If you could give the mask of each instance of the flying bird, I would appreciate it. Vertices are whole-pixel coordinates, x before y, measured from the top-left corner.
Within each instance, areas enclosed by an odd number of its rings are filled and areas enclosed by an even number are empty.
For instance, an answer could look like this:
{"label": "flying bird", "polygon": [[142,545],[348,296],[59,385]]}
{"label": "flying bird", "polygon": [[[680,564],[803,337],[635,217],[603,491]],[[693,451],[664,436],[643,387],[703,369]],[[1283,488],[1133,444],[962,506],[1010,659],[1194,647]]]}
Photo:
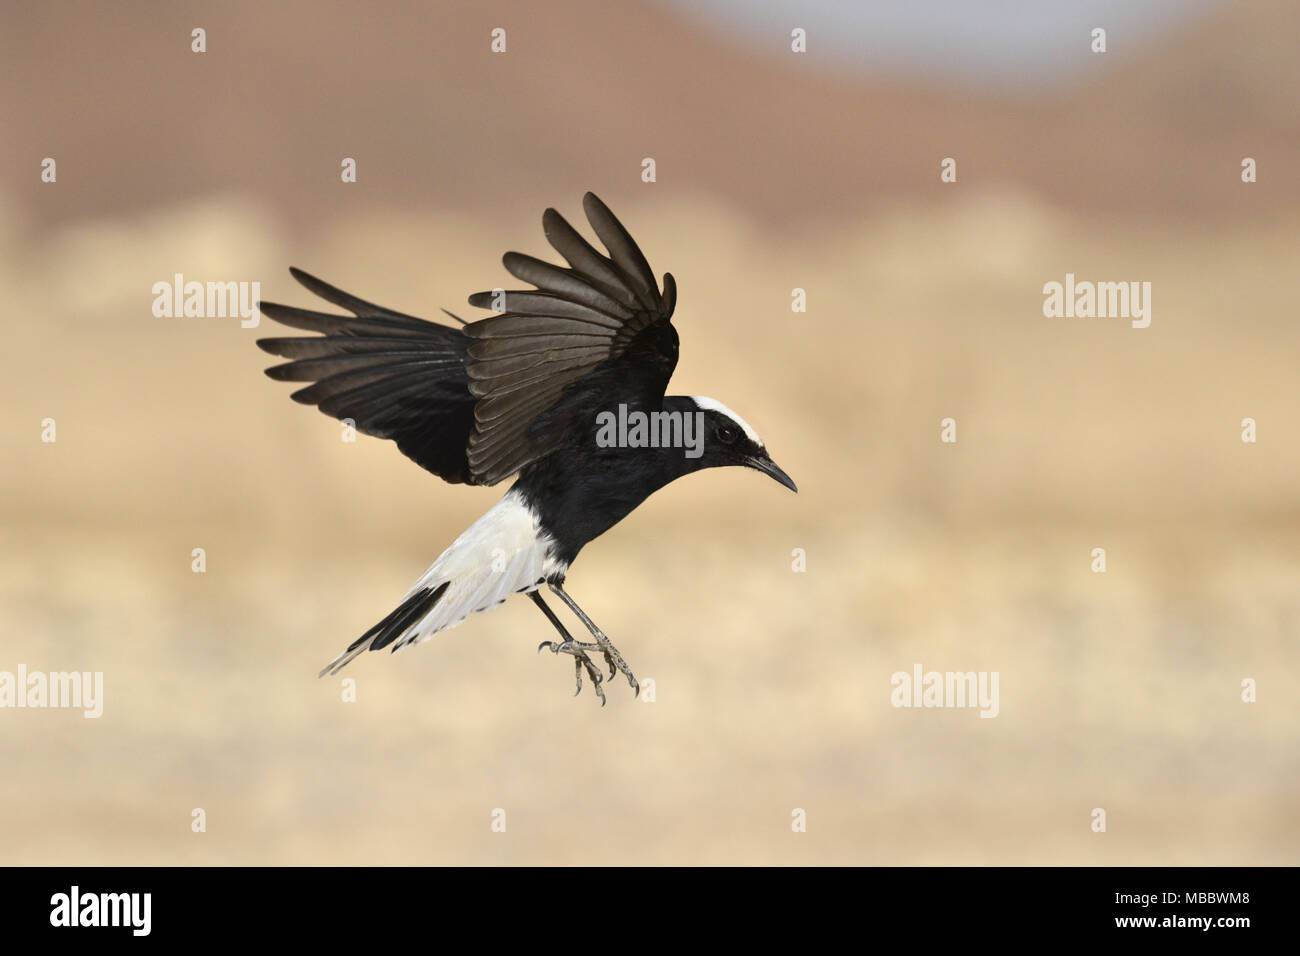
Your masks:
{"label": "flying bird", "polygon": [[[598,251],[552,208],[542,220],[544,234],[568,268],[512,251],[503,258],[505,269],[531,289],[476,293],[467,301],[492,313],[469,323],[443,310],[458,326],[438,324],[364,301],[293,267],[290,274],[309,291],[351,314],[331,314],[262,301],[261,312],[282,325],[320,335],[268,338],[256,342],[264,351],[291,360],[265,370],[273,380],[310,383],[290,396],[375,437],[394,440],[402,454],[450,484],[493,485],[517,474],[509,492],[450,545],[411,587],[399,605],[322,669],[320,676],[335,673],[363,652],[417,644],[477,613],[499,607],[511,594],[527,594],[559,633],[538,647],[573,657],[577,695],[585,673],[604,704],[603,676],[591,656],[603,657],[611,680],[621,673],[638,695],[639,683],[617,648],[565,590],[566,575],[583,546],[615,525],[654,492],[677,478],[710,467],[743,466],[763,472],[795,492],[795,483],[771,458],[755,430],[714,398],[664,395],[678,358],[678,335],[671,322],[676,302],[676,281],[665,272],[661,289],[635,241],[601,200],[588,191],[582,202],[588,221],[607,252]],[[564,603],[590,632],[591,641],[576,641],[541,595],[544,586]]]}

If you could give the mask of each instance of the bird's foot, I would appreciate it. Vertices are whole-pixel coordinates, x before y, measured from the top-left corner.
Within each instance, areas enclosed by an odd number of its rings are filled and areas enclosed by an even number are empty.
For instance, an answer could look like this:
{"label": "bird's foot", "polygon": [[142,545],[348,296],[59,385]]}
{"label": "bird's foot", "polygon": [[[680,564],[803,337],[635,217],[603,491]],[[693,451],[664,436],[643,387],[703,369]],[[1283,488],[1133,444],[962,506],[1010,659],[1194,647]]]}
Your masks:
{"label": "bird's foot", "polygon": [[541,643],[538,648],[539,653],[544,647],[555,653],[566,653],[574,656],[577,685],[575,695],[581,691],[582,671],[586,670],[603,705],[605,698],[601,684],[604,680],[586,652],[601,653],[609,670],[609,678],[613,679],[619,674],[623,674],[637,697],[640,692],[639,682],[618,650],[608,638],[601,633],[599,642],[591,643],[569,640],[561,642],[546,641]]}
{"label": "bird's foot", "polygon": [[618,650],[605,634],[599,634],[597,645],[610,669],[609,679],[614,679],[617,673],[623,674],[634,691],[634,696],[639,697],[640,690],[639,683]]}
{"label": "bird's foot", "polygon": [[562,642],[543,641],[538,648],[539,653],[543,648],[548,648],[554,653],[565,653],[574,657],[576,687],[574,696],[578,695],[582,688],[582,677],[585,670],[602,705],[606,705],[606,697],[602,686],[603,680],[602,674],[596,667],[587,654],[587,649],[601,651],[600,645],[569,640]]}

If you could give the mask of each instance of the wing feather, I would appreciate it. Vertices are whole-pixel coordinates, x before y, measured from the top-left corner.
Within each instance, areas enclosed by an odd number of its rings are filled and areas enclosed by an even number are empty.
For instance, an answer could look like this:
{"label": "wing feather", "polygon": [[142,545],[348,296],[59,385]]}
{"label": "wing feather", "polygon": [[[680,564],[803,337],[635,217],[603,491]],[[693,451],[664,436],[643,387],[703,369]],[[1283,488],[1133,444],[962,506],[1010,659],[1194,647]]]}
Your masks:
{"label": "wing feather", "polygon": [[[612,407],[620,402],[659,406],[677,357],[676,336],[669,326],[677,295],[674,279],[665,273],[662,293],[643,254],[622,224],[594,194],[588,193],[582,202],[590,224],[609,254],[604,256],[553,209],[546,210],[542,225],[548,241],[569,265],[569,269],[518,253],[508,253],[502,261],[513,276],[533,285],[535,289],[477,293],[469,298],[471,306],[505,309],[464,328],[471,340],[466,371],[469,391],[478,399],[467,454],[470,471],[480,482],[492,484],[552,452],[590,428],[586,410],[592,401]],[[620,374],[591,377],[620,362]],[[584,382],[608,394],[582,395]]]}
{"label": "wing feather", "polygon": [[626,321],[634,315],[634,309],[622,304],[600,290],[577,273],[523,254],[511,252],[504,255],[503,262],[508,271],[517,278],[532,284],[542,291],[619,320]]}
{"label": "wing feather", "polygon": [[265,370],[275,380],[312,383],[290,395],[296,402],[315,405],[326,415],[352,422],[361,433],[394,440],[403,454],[449,482],[474,482],[465,451],[472,431],[475,397],[469,392],[466,368],[470,340],[460,329],[447,327],[370,303],[294,268],[292,276],[314,294],[353,313],[340,316],[263,301],[260,309],[269,319],[319,336],[265,338],[256,343],[266,352],[292,361]]}

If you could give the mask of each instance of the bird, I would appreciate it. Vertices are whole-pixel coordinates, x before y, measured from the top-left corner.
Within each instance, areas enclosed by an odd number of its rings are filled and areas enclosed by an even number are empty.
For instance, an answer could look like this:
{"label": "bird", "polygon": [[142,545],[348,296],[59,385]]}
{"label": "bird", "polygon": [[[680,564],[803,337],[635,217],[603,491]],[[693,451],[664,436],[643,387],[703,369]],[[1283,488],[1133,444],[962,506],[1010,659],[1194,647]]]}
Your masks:
{"label": "bird", "polygon": [[[406,457],[449,484],[490,485],[518,476],[503,497],[448,546],[389,613],[345,647],[317,676],[333,675],[364,652],[412,646],[523,593],[537,606],[559,635],[537,647],[573,658],[577,697],[585,674],[604,707],[604,676],[591,657],[603,660],[612,682],[621,674],[639,697],[640,683],[616,646],[565,590],[566,575],[582,548],[622,520],[654,492],[683,476],[713,467],[740,466],[760,471],[796,493],[796,484],[773,460],[755,430],[720,401],[707,397],[664,394],[678,360],[679,337],[671,321],[676,307],[676,281],[665,271],[661,288],[644,255],[624,226],[594,193],[586,192],[582,205],[589,224],[606,251],[600,252],[552,207],[542,215],[543,234],[567,266],[511,251],[502,258],[506,271],[531,288],[474,293],[468,304],[491,313],[472,322],[442,310],[456,325],[441,324],[367,302],[294,267],[289,273],[310,292],[347,313],[323,312],[263,301],[260,312],[278,324],[317,335],[261,338],[258,347],[287,361],[264,370],[272,380],[306,384],[289,396],[374,437],[392,440]],[[561,601],[589,632],[590,640],[576,640],[542,596],[543,587]]]}

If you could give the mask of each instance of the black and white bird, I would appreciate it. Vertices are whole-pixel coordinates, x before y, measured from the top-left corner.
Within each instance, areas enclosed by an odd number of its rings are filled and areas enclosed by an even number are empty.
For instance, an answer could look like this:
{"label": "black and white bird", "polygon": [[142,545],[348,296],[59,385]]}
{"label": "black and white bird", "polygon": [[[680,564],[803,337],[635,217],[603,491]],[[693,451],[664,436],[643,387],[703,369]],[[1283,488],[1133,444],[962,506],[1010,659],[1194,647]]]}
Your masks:
{"label": "black and white bird", "polygon": [[[373,305],[294,268],[290,273],[309,291],[352,314],[332,314],[262,302],[261,312],[280,324],[321,335],[260,339],[264,351],[292,360],[265,370],[275,380],[311,383],[290,396],[373,436],[394,440],[402,454],[451,484],[494,485],[517,473],[518,479],[502,499],[456,539],[412,586],[399,605],[325,666],[320,675],[335,673],[363,652],[416,644],[518,594],[527,594],[557,630],[560,638],[538,647],[573,656],[578,694],[584,669],[603,703],[602,675],[589,656],[599,655],[639,693],[637,680],[615,646],[564,589],[565,576],[583,546],[615,525],[652,493],[686,474],[713,467],[737,465],[757,469],[797,492],[794,482],[774,463],[756,432],[723,404],[710,398],[664,395],[678,358],[678,335],[671,322],[676,300],[675,279],[665,272],[661,290],[639,247],[603,202],[587,192],[583,210],[608,254],[597,251],[553,208],[542,216],[545,235],[568,268],[512,251],[504,256],[505,269],[534,289],[477,293],[467,301],[494,313],[472,322],[449,327]],[[544,585],[589,629],[592,641],[576,641],[541,596]]]}

